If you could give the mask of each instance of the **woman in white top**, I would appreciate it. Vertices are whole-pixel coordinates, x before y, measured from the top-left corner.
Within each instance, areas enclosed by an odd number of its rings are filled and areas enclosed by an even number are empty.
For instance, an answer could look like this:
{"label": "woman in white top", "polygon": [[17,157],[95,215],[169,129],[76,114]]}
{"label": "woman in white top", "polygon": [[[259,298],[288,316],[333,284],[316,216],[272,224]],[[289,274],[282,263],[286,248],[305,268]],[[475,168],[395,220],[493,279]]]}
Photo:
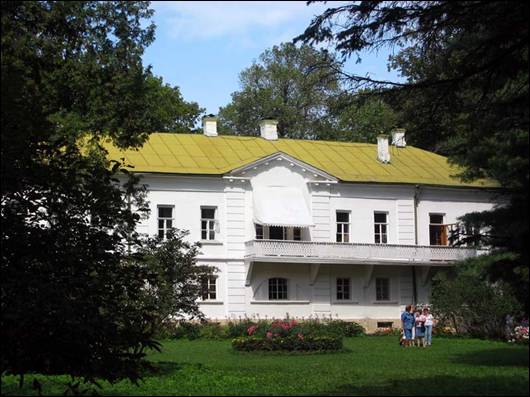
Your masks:
{"label": "woman in white top", "polygon": [[434,323],[434,318],[432,314],[430,313],[428,308],[424,308],[423,311],[423,316],[424,314],[426,320],[424,324],[425,328],[425,338],[424,342],[426,346],[430,346],[432,343],[432,331]]}

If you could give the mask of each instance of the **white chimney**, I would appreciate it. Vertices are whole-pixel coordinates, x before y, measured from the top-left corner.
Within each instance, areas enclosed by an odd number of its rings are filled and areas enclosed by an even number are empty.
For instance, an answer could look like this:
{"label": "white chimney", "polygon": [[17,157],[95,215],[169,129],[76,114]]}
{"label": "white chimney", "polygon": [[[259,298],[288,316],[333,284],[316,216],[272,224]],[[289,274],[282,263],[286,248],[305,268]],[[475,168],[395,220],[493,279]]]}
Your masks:
{"label": "white chimney", "polygon": [[269,119],[265,119],[260,122],[260,134],[262,138],[269,140],[278,140],[277,126],[278,122],[277,120]]}
{"label": "white chimney", "polygon": [[202,121],[203,127],[203,132],[205,136],[213,137],[218,136],[217,129],[217,119],[215,116],[211,115],[203,117]]}
{"label": "white chimney", "polygon": [[390,161],[389,144],[387,135],[378,135],[377,138],[377,154],[378,160],[382,162],[383,163],[389,163]]}
{"label": "white chimney", "polygon": [[392,131],[392,144],[396,146],[397,147],[406,147],[405,134],[406,130],[402,128],[397,128]]}

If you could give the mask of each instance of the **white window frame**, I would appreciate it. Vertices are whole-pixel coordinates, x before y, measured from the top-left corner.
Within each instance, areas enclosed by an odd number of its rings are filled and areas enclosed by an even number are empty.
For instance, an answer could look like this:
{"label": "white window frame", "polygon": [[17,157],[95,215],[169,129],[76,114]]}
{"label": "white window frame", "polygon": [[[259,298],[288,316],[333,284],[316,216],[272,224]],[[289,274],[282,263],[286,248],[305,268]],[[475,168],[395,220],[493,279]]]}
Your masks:
{"label": "white window frame", "polygon": [[[276,241],[303,241],[304,233],[302,227],[296,227],[278,226],[282,228],[282,239]],[[258,240],[264,239],[267,240],[271,239],[270,234],[270,230],[271,226],[262,225],[255,223],[254,225],[255,235],[255,239]],[[299,239],[295,239],[295,229],[299,229]],[[261,234],[261,239],[257,229],[261,228],[262,233]]]}
{"label": "white window frame", "polygon": [[[391,300],[391,292],[392,294],[391,287],[391,279],[388,277],[376,277],[374,282],[375,288],[375,298],[376,302],[390,302]],[[387,299],[379,299],[378,292],[379,288],[378,287],[378,280],[386,280],[388,288],[387,294]]]}
{"label": "white window frame", "polygon": [[[337,302],[351,301],[352,299],[352,291],[351,278],[349,277],[336,277],[335,288],[335,298]],[[340,285],[341,289],[342,297],[339,298],[339,280],[347,280],[347,292],[348,296],[346,299],[344,296],[344,284]]]}
{"label": "white window frame", "polygon": [[[162,205],[157,205],[157,236],[161,237],[164,240],[167,238],[167,232],[172,229],[174,228],[174,205],[164,205],[160,204]],[[160,217],[160,209],[162,208],[169,208],[171,211],[171,217]],[[169,220],[171,222],[171,226],[169,228],[167,224]],[[160,221],[163,221],[163,226],[161,229],[160,226]],[[160,231],[163,231],[163,235],[161,236],[160,235]]]}
{"label": "white window frame", "polygon": [[[336,210],[336,242],[347,243],[351,242],[351,212],[346,210]],[[339,222],[338,219],[338,215],[339,213],[345,214],[349,217],[347,222]],[[346,224],[347,226],[348,231],[346,233],[344,230]],[[340,242],[339,239],[339,235],[340,237]],[[340,227],[340,232],[339,230]]]}
{"label": "white window frame", "polygon": [[[201,236],[201,241],[216,241],[216,235],[218,231],[217,210],[217,206],[200,206],[201,216],[201,225],[200,230]],[[202,218],[202,210],[214,210],[214,218]],[[203,222],[206,222],[206,229],[203,228]],[[203,238],[203,232],[207,233],[206,234],[206,238]]]}
{"label": "white window frame", "polygon": [[[208,275],[210,276],[206,276],[206,291],[207,298],[205,299],[204,297],[202,287],[203,289],[202,280],[201,283],[201,299],[203,302],[214,301],[218,301],[219,294],[218,291],[218,276],[214,275]],[[210,298],[210,294],[215,294],[215,298]],[[212,291],[212,287],[213,285],[213,289]],[[213,284],[212,282],[213,279]]]}
{"label": "white window frame", "polygon": [[[389,216],[388,212],[382,211],[374,211],[374,243],[377,244],[388,244],[388,235],[389,227],[388,216]],[[387,222],[376,222],[375,220],[375,216],[378,215],[385,215],[385,221]],[[385,230],[386,230],[383,234],[382,230],[382,226],[384,225],[385,226]],[[379,236],[379,242],[377,242],[377,236]]]}
{"label": "white window frame", "polygon": [[[428,214],[429,218],[429,245],[432,246],[449,246],[449,230],[447,230],[446,219],[446,215],[445,213],[433,212],[435,213],[430,213]],[[436,226],[440,228],[446,228],[446,234],[447,244],[445,245],[441,245],[431,244],[431,226]],[[441,218],[441,223],[437,224],[438,223],[432,223],[431,220],[431,216],[440,216]]]}
{"label": "white window frame", "polygon": [[[272,277],[268,279],[268,299],[272,301],[285,301],[289,299],[289,284],[288,279],[281,277]],[[284,281],[285,290],[285,294],[283,294],[283,291],[280,291],[280,280]],[[275,281],[277,285],[271,285],[271,281]],[[271,291],[271,287],[275,288],[275,291]],[[286,297],[279,298],[279,296],[284,296]]]}

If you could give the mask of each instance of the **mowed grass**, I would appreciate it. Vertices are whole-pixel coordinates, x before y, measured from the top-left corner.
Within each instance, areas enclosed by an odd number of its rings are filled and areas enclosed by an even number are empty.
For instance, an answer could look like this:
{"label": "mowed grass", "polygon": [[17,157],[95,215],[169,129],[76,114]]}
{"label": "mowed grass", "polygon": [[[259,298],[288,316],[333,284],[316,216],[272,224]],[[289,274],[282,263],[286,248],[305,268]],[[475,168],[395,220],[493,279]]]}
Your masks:
{"label": "mowed grass", "polygon": [[[164,341],[162,353],[151,353],[148,358],[158,366],[156,372],[147,373],[138,388],[126,380],[113,385],[104,382],[99,394],[110,395],[361,395],[529,395],[528,346],[511,346],[505,343],[470,339],[435,339],[433,347],[425,349],[415,348],[405,349],[398,346],[396,336],[345,338],[346,352],[327,354],[240,353],[232,351],[229,341],[193,340]],[[33,376],[26,376],[27,386],[18,390],[17,378],[12,376],[2,376],[2,395],[35,394],[30,387]],[[44,384],[43,394],[61,394],[64,390],[63,383],[68,377],[59,376],[49,377],[37,376]]]}

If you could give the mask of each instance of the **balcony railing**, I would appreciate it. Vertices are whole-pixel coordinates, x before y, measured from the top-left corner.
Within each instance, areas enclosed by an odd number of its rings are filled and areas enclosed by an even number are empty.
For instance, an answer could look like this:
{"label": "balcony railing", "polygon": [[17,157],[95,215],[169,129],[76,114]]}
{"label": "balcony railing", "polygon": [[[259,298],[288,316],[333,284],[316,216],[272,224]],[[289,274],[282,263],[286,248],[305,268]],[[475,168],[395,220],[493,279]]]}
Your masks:
{"label": "balcony railing", "polygon": [[473,248],[469,248],[442,246],[427,246],[379,244],[318,242],[274,240],[252,240],[246,242],[245,260],[252,262],[259,261],[284,262],[327,263],[406,263],[440,265],[447,265],[448,263],[476,256],[478,251]]}

